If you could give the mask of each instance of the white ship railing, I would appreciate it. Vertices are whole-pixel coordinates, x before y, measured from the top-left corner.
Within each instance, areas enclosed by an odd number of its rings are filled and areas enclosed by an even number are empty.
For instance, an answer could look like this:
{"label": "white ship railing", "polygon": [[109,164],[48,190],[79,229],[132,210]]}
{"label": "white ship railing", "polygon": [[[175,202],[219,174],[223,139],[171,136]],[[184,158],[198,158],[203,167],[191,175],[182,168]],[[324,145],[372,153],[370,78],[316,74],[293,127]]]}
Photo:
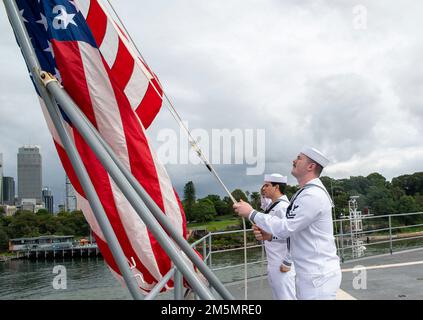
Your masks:
{"label": "white ship railing", "polygon": [[[415,245],[410,245],[409,241],[423,239],[423,212],[414,212],[412,213],[407,213],[383,215],[365,216],[361,216],[362,224],[362,230],[355,232],[365,249],[362,256],[369,256],[376,255],[388,252],[392,254],[395,251],[400,251],[412,247],[423,246],[423,242],[416,241]],[[334,220],[335,237],[339,256],[343,262],[357,257],[352,257],[352,252],[356,247],[351,238],[351,226],[354,224],[351,218]],[[398,220],[405,217],[414,217],[408,224]],[[410,231],[414,229],[414,233]],[[422,230],[415,230],[419,228]]]}
{"label": "white ship railing", "polygon": [[[399,242],[423,238],[423,223],[397,226],[392,226],[392,221],[399,217],[421,215],[423,220],[423,212],[417,212],[415,213],[409,213],[385,215],[373,216],[362,216],[363,224],[363,231],[358,231],[357,234],[362,235],[366,235],[377,234],[377,236],[386,236],[387,240],[376,241],[369,243],[365,243],[366,246],[381,245],[387,245],[387,248],[391,254],[398,249],[393,244]],[[244,263],[237,263],[226,266],[213,265],[213,256],[224,253],[239,251],[244,250],[244,244],[234,248],[222,249],[213,249],[213,239],[230,234],[242,234],[244,230],[231,230],[227,231],[210,232],[191,244],[193,248],[202,253],[203,259],[210,269],[214,272],[232,269],[237,269],[244,268]],[[334,222],[334,230],[342,230],[342,232],[334,234],[337,246],[338,254],[343,262],[349,260],[350,255],[344,253],[349,250],[352,251],[353,247],[350,243],[350,230],[347,230],[351,224],[350,219],[336,219]],[[154,299],[160,292],[170,278],[175,275],[175,280],[180,282],[177,286],[175,283],[174,297],[178,300],[183,299],[182,284],[182,277],[178,273],[173,267],[156,286],[145,299]],[[399,238],[394,233],[395,230],[416,228],[422,226],[422,235]],[[262,255],[258,260],[247,263],[247,267],[254,265],[261,264],[260,273],[253,277],[265,276],[266,272],[264,267],[267,262],[262,250]],[[386,220],[387,227],[370,229],[366,229],[370,221],[374,221],[375,219]],[[257,241],[253,240],[245,245],[248,250],[260,248],[264,246]],[[373,251],[375,256],[383,252]],[[252,233],[252,229],[247,229],[248,234]],[[366,252],[366,256],[373,255]],[[420,245],[423,246],[423,240]],[[378,222],[379,226],[382,223]]]}
{"label": "white ship railing", "polygon": [[[423,239],[423,212],[415,212],[413,213],[406,213],[385,215],[363,216],[361,218],[363,222],[363,230],[355,232],[360,236],[367,235],[377,237],[386,237],[386,240],[379,240],[366,241],[365,246],[373,246],[383,244],[390,244],[387,248],[391,253],[395,251],[394,243],[404,242],[416,239]],[[243,246],[227,249],[221,249],[213,250],[213,245],[212,240],[221,235],[241,233],[244,230],[230,230],[232,231],[211,232],[202,237],[191,244],[196,250],[202,244],[202,250],[203,260],[211,267],[213,267],[213,262],[212,255],[225,252],[236,251],[242,250]],[[338,219],[334,221],[335,230],[340,230],[340,232],[334,234],[336,241],[338,253],[341,258],[346,257],[345,251],[354,247],[349,244],[351,239],[349,228],[351,224],[351,219]],[[417,216],[420,215],[422,223],[405,224],[393,226],[393,220],[403,217]],[[406,236],[403,230],[422,227],[421,234]],[[376,222],[379,226],[385,223],[386,227],[369,228],[369,221],[386,220]],[[243,266],[243,263],[224,267],[212,268],[215,271]],[[262,247],[261,243],[254,245],[247,245],[247,249]],[[249,264],[254,264],[262,262],[262,260],[248,263]],[[401,233],[395,234],[395,230],[401,230]],[[249,233],[253,230],[248,228],[247,232]],[[402,237],[397,237],[402,234]],[[423,246],[423,241],[420,245]]]}

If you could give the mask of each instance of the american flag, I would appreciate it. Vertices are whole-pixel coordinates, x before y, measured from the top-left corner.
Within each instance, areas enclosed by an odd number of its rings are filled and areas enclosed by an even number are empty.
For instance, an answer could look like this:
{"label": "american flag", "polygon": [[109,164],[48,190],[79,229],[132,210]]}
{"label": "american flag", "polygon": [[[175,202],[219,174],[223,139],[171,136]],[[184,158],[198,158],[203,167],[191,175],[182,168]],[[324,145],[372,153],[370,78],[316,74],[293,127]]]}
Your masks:
{"label": "american flag", "polygon": [[[72,1],[60,0],[17,0],[17,5],[42,69],[51,73],[57,77],[67,92],[117,155],[156,203],[168,217],[183,237],[186,237],[186,221],[182,206],[163,165],[159,162],[146,137],[145,128],[149,126],[160,109],[162,101],[160,86],[156,77],[135,51],[125,34],[107,13],[97,0],[76,0]],[[75,144],[121,246],[130,264],[142,292],[149,292],[154,286],[172,267],[172,262],[142,221],[81,136],[65,115],[66,127]],[[41,99],[40,100],[43,112],[63,166],[77,193],[79,207],[89,223],[101,252],[112,272],[124,283],[110,251],[56,131]],[[167,284],[166,289],[173,287],[171,279]]]}

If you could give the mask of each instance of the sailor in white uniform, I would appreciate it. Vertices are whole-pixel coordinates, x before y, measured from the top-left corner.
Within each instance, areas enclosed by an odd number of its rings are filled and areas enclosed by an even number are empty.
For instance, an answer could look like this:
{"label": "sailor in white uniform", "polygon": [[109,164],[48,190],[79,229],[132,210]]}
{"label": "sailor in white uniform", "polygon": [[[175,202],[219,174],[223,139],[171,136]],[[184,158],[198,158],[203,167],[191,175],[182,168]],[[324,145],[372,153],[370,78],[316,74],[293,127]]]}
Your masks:
{"label": "sailor in white uniform", "polygon": [[290,238],[290,246],[292,259],[295,265],[296,273],[296,293],[298,299],[316,300],[336,299],[336,293],[340,286],[342,275],[341,275],[339,258],[336,253],[336,248],[333,234],[332,207],[332,201],[327,191],[319,178],[321,172],[329,161],[321,152],[314,148],[304,147],[293,163],[292,174],[297,178],[300,188],[292,198],[286,213],[286,219],[282,219],[255,211],[248,203],[242,202],[234,205],[234,209],[241,216],[247,217],[262,230],[262,239],[268,239],[273,236],[280,238]]}
{"label": "sailor in white uniform", "polygon": [[[296,300],[295,287],[295,271],[291,261],[287,245],[287,238],[279,239],[273,236],[273,239],[265,240],[264,242],[267,259],[267,267],[269,284],[272,290],[274,300]],[[289,204],[287,196],[283,194],[285,191],[287,181],[287,177],[279,174],[266,174],[264,178],[263,193],[266,198],[271,199],[271,204],[267,206],[265,213],[271,216],[277,217],[280,219],[285,219],[286,210]],[[282,264],[284,264],[284,271],[281,271]]]}

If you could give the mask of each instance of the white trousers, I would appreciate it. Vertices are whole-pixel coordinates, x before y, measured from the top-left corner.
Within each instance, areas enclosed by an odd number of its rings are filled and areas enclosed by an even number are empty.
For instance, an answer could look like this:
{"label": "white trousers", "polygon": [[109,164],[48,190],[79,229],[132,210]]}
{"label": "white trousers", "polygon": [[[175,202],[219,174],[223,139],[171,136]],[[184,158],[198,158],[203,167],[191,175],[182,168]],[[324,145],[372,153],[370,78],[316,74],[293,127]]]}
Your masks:
{"label": "white trousers", "polygon": [[268,281],[270,286],[272,290],[273,299],[278,300],[296,300],[295,283],[295,271],[293,267],[289,272],[281,272],[278,265],[273,266],[269,264],[267,268],[268,274]]}
{"label": "white trousers", "polygon": [[331,272],[321,275],[302,275],[296,274],[296,291],[298,300],[335,300],[337,291],[340,286],[342,278],[342,272],[338,269]]}

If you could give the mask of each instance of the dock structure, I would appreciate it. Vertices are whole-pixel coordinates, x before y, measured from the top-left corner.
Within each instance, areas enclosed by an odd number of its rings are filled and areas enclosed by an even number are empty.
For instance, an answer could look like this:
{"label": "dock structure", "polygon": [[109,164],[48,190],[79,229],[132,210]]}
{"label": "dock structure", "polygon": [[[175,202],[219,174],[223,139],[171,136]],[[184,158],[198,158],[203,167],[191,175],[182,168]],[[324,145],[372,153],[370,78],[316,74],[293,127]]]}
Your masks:
{"label": "dock structure", "polygon": [[76,243],[73,236],[53,236],[44,236],[28,238],[21,238],[11,239],[9,242],[9,251],[15,252],[17,258],[37,259],[48,259],[63,258],[82,257],[99,256],[100,252],[96,243],[90,243],[83,239]]}
{"label": "dock structure", "polygon": [[87,257],[102,256],[96,244],[91,245],[81,246],[74,246],[70,248],[58,249],[53,248],[33,249],[28,250],[24,251],[22,250],[16,252],[18,258],[22,258],[35,259],[37,260],[42,259],[69,258],[78,257]]}

